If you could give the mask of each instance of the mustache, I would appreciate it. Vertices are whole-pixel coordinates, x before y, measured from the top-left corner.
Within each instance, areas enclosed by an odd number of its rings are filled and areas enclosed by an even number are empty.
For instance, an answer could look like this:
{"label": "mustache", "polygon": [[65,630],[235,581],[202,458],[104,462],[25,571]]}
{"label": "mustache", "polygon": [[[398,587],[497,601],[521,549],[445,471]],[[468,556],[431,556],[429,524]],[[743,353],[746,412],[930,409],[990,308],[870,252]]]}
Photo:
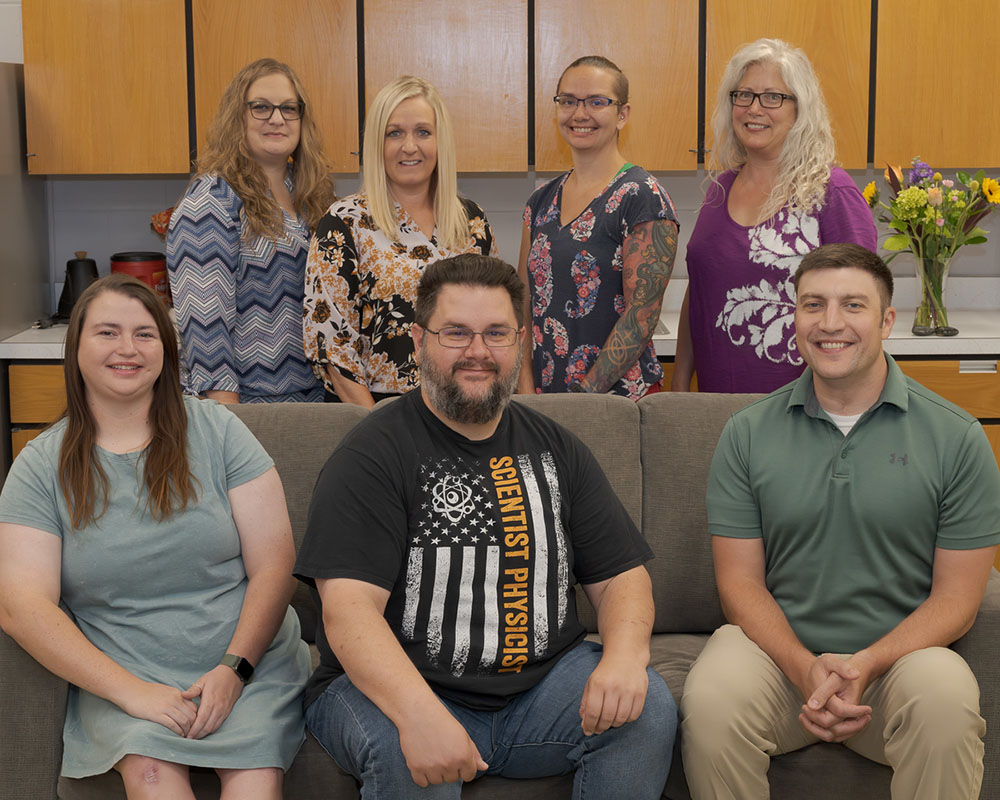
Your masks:
{"label": "mustache", "polygon": [[453,365],[451,369],[453,376],[458,369],[489,369],[495,372],[499,372],[499,367],[497,363],[491,359],[487,360],[465,359],[457,362]]}

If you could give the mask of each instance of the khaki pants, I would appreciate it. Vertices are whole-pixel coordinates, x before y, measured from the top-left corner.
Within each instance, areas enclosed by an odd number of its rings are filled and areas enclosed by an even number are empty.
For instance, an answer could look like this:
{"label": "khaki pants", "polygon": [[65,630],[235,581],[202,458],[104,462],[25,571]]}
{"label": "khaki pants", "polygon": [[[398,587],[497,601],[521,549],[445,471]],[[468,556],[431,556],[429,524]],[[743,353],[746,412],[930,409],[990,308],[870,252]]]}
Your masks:
{"label": "khaki pants", "polygon": [[[797,718],[804,700],[772,660],[736,626],[728,625],[716,631],[689,672],[681,700],[683,762],[693,800],[746,800],[770,797],[767,775],[770,758],[820,741],[804,730]],[[979,714],[979,686],[963,658],[947,648],[933,647],[907,654],[868,687],[861,701],[873,709],[870,725],[843,744],[860,755],[893,768],[892,791],[893,800],[971,800],[979,796],[983,772],[985,722]]]}

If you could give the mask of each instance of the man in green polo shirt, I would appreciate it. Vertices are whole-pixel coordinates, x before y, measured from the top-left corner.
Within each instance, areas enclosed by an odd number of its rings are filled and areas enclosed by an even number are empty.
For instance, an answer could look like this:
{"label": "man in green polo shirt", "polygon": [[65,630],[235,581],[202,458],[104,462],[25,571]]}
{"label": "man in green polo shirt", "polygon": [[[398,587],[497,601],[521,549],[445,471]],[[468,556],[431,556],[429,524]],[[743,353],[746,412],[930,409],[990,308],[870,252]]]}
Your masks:
{"label": "man in green polo shirt", "polygon": [[800,378],[732,416],[723,433],[713,461],[707,499],[717,584],[728,624],[714,633],[688,676],[681,703],[685,771],[693,798],[767,798],[769,758],[820,741],[839,742],[870,759],[893,766],[892,798],[978,798],[982,777],[984,721],[979,715],[978,684],[964,660],[947,647],[972,626],[1000,537],[1000,472],[981,426],[970,415],[904,376],[882,347],[894,324],[891,274],[880,257],[855,244],[830,244],[805,255],[795,276],[797,348],[810,366]]}

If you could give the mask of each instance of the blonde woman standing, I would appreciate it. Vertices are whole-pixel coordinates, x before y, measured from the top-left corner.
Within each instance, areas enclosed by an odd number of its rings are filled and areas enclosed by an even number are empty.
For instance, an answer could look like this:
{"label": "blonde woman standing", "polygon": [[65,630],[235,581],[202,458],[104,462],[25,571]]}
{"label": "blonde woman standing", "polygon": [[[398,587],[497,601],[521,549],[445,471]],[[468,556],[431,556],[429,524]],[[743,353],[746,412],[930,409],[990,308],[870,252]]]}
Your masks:
{"label": "blonde woman standing", "polygon": [[363,191],[334,203],[318,225],[309,250],[302,324],[306,356],[329,392],[327,399],[371,407],[379,398],[406,393],[418,384],[418,373],[409,332],[413,319],[417,284],[425,267],[431,262],[465,252],[496,255],[494,236],[481,207],[457,194],[456,154],[450,117],[437,90],[423,78],[403,76],[380,90],[368,111],[363,141]]}
{"label": "blonde woman standing", "polygon": [[824,243],[851,242],[876,250],[876,232],[869,208],[850,176],[834,164],[834,141],[822,91],[806,54],[778,39],[761,39],[740,49],[731,59],[722,78],[713,115],[712,179],[686,251],[689,284],[681,312],[672,391],[687,391],[695,372],[699,391],[724,392],[769,392],[796,378],[806,366],[795,345],[794,324],[795,294],[791,279],[803,256]]}

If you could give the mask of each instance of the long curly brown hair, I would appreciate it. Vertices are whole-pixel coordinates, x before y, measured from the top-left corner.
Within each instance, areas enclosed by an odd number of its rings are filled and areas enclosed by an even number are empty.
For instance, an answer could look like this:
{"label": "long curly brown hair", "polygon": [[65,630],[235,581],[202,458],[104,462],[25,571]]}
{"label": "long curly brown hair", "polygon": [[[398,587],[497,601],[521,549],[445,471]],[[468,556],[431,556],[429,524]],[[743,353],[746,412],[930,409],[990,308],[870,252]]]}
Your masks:
{"label": "long curly brown hair", "polygon": [[296,74],[288,65],[271,58],[263,58],[249,64],[239,71],[223,94],[215,119],[208,132],[206,149],[198,161],[195,178],[207,173],[219,175],[231,186],[242,201],[246,222],[246,238],[266,237],[276,241],[284,237],[284,224],[280,206],[271,194],[264,172],[251,155],[246,140],[246,95],[252,83],[262,76],[278,73],[288,78],[305,108],[301,121],[299,143],[292,155],[292,177],[295,189],[293,199],[295,211],[304,219],[312,232],[335,198],[330,165],[323,151],[320,136],[305,89]]}

